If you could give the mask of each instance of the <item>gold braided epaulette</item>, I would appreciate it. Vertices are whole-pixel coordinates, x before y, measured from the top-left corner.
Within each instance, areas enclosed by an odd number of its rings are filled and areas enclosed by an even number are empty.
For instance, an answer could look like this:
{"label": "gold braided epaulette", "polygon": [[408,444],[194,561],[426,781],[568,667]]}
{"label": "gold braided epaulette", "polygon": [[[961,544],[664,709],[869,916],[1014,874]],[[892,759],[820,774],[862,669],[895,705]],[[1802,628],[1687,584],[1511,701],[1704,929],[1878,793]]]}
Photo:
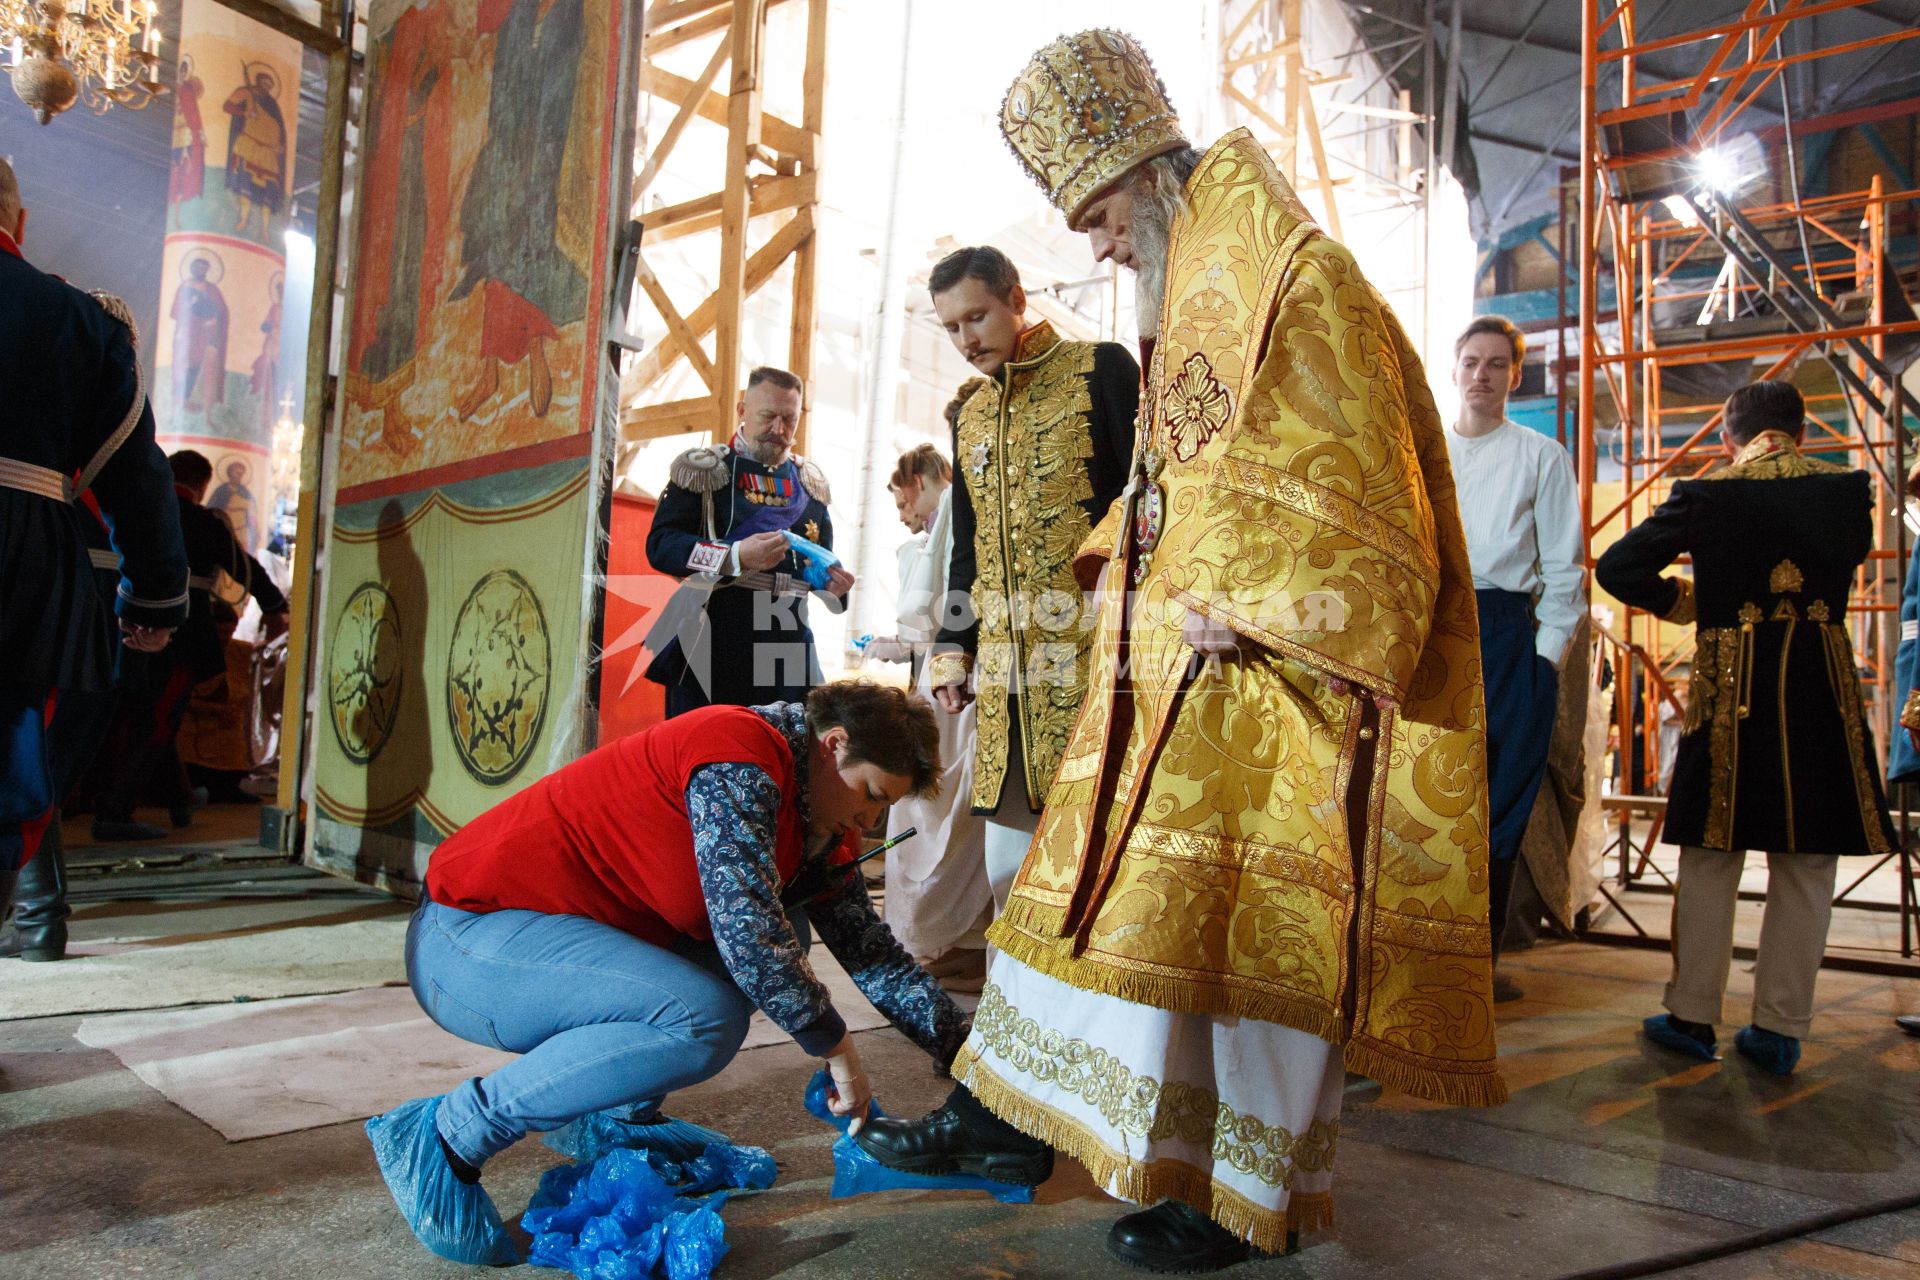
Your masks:
{"label": "gold braided epaulette", "polygon": [[128,329],[135,347],[139,345],[139,334],[137,325],[130,307],[121,297],[104,291],[96,290],[89,295],[112,317]]}
{"label": "gold braided epaulette", "polygon": [[796,455],[795,461],[798,467],[801,482],[808,494],[823,505],[830,505],[831,501],[830,490],[825,473],[817,464]]}
{"label": "gold braided epaulette", "polygon": [[669,476],[671,484],[695,493],[712,493],[726,487],[729,481],[727,463],[730,451],[727,445],[698,446],[685,451],[676,457],[670,465]]}

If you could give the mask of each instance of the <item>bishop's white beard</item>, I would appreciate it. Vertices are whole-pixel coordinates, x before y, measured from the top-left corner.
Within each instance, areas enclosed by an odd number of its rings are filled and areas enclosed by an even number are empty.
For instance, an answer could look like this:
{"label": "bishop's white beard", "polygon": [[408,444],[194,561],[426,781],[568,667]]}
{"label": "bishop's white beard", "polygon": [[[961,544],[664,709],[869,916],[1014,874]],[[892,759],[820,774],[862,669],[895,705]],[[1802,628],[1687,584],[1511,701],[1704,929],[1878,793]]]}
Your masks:
{"label": "bishop's white beard", "polygon": [[1142,338],[1157,337],[1160,329],[1160,313],[1165,288],[1171,223],[1181,208],[1182,200],[1179,187],[1174,185],[1172,195],[1163,195],[1156,186],[1144,181],[1135,185],[1130,218],[1130,238],[1136,264],[1136,305],[1137,327]]}

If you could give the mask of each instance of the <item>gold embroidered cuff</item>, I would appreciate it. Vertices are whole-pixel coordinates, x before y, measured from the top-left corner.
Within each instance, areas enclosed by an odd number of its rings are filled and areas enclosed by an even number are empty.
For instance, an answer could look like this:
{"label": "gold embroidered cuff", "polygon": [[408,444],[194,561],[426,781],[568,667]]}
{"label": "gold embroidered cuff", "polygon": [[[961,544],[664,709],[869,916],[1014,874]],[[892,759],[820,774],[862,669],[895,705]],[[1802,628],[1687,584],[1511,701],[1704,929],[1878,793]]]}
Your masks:
{"label": "gold embroidered cuff", "polygon": [[1899,717],[1899,724],[1905,729],[1920,729],[1920,687],[1910,692]]}
{"label": "gold embroidered cuff", "polygon": [[949,650],[933,654],[929,659],[929,683],[936,689],[945,685],[966,683],[972,664],[970,656],[958,650]]}
{"label": "gold embroidered cuff", "polygon": [[1690,625],[1696,621],[1696,609],[1694,585],[1690,578],[1672,578],[1667,580],[1673,582],[1678,590],[1674,603],[1666,613],[1662,615],[1662,620],[1679,625]]}

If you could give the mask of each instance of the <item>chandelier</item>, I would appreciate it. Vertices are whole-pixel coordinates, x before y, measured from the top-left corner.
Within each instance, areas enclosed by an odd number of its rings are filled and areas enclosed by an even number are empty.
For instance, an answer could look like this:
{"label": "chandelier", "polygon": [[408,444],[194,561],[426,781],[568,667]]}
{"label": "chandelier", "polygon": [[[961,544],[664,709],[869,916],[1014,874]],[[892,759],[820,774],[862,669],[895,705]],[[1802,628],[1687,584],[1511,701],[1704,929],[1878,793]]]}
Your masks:
{"label": "chandelier", "polygon": [[11,50],[7,67],[17,94],[43,126],[81,99],[97,114],[117,105],[140,110],[167,90],[158,77],[160,33],[156,23],[156,0],[0,0],[0,46]]}

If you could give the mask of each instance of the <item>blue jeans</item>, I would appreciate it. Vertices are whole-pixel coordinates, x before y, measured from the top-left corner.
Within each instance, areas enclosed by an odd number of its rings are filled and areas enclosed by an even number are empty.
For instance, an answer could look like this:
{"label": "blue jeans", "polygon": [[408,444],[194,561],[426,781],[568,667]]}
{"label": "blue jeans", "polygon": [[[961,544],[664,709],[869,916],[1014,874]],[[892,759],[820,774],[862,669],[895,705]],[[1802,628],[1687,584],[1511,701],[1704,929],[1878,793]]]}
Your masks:
{"label": "blue jeans", "polygon": [[408,981],[421,1006],[439,1026],[462,1039],[523,1055],[487,1076],[469,1079],[449,1093],[438,1110],[438,1130],[452,1151],[476,1167],[530,1131],[551,1131],[589,1112],[657,1101],[671,1091],[713,1077],[731,1061],[745,1038],[753,1005],[728,976],[714,946],[690,941],[671,951],[583,917],[511,909],[478,915],[423,900],[409,927],[406,950]]}

